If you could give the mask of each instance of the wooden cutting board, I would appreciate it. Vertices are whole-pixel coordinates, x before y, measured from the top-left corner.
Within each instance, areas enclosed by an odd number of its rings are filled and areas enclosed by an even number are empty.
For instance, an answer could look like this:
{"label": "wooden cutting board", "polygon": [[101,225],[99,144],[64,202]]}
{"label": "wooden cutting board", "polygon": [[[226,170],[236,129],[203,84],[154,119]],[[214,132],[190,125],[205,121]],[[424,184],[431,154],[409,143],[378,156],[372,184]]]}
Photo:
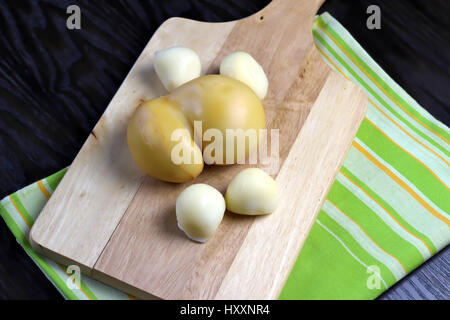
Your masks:
{"label": "wooden cutting board", "polygon": [[[275,0],[260,12],[242,20],[223,23],[204,23],[181,18],[172,18],[163,23],[147,45],[80,151],[72,165],[32,228],[30,239],[35,249],[61,263],[79,265],[85,274],[142,298],[189,299],[277,299],[365,113],[367,102],[363,91],[328,68],[313,43],[311,28],[314,17],[323,0]],[[216,73],[222,57],[238,50],[248,52],[261,63],[269,78],[269,93],[263,102],[266,112],[268,129],[279,129],[280,169],[274,174],[281,194],[279,209],[271,215],[259,217],[238,216],[227,212],[216,234],[206,244],[192,242],[177,228],[174,203],[179,193],[191,183],[174,184],[158,181],[147,176],[134,164],[126,143],[126,129],[130,116],[141,101],[166,94],[153,69],[152,63],[154,52],[174,45],[188,46],[199,54],[206,73]],[[207,167],[194,182],[209,184],[224,192],[231,178],[244,167],[235,166]]]}

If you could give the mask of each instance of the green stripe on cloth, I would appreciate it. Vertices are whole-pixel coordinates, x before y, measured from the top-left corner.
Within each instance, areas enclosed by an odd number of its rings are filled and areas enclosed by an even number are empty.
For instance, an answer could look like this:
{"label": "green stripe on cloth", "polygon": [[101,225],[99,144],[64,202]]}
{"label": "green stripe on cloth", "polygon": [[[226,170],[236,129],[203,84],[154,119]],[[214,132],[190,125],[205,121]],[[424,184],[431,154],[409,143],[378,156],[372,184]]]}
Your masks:
{"label": "green stripe on cloth", "polygon": [[[346,184],[352,184],[355,189],[361,190],[360,194],[362,193],[367,195],[366,199],[371,199],[367,202],[372,202],[372,206],[378,208],[372,210],[384,211],[393,221],[394,226],[393,229],[397,229],[402,228],[413,237],[419,240],[426,247],[429,254],[425,254],[424,258],[427,258],[437,252],[435,246],[427,236],[420,232],[411,225],[396,212],[387,202],[364,183],[355,176],[347,169],[342,165],[340,172],[337,177],[338,180],[343,181],[347,180]],[[354,191],[355,195],[359,192]]]}
{"label": "green stripe on cloth", "polygon": [[62,179],[64,175],[67,171],[67,168],[65,168],[63,169],[57,173],[50,176],[46,178],[45,179],[50,188],[54,191]]}
{"label": "green stripe on cloth", "polygon": [[[308,239],[320,239],[320,241],[308,241],[308,245],[304,246],[281,294],[280,299],[360,299],[360,291],[366,291],[366,282],[368,277],[367,269],[371,264],[377,262],[368,254],[362,255],[357,249],[350,250],[347,244],[343,243],[342,231],[338,229],[333,231],[331,227],[322,218],[317,220],[310,233]],[[381,284],[380,288],[373,290],[367,298],[375,298],[396,281],[384,265],[381,270],[384,275],[380,280]],[[333,261],[333,267],[330,271],[330,265],[325,262]],[[341,238],[336,237],[336,232],[341,232]],[[346,269],[351,269],[352,273],[346,272]],[[326,263],[315,263],[318,261],[323,261]],[[324,213],[320,212],[321,217],[324,217]],[[309,272],[314,268],[316,272]],[[314,260],[309,258],[314,256]]]}
{"label": "green stripe on cloth", "polygon": [[423,257],[419,250],[410,242],[401,237],[390,225],[383,220],[369,207],[362,201],[358,197],[351,189],[347,189],[344,185],[336,181],[327,198],[334,203],[352,220],[360,226],[362,230],[369,235],[371,239],[387,252],[398,259],[402,265],[406,265],[409,259],[415,259],[423,261]]}
{"label": "green stripe on cloth", "polygon": [[406,124],[405,128],[410,130],[442,152],[448,157],[450,156],[450,152],[448,146],[444,147],[416,127],[411,124],[412,119],[406,120],[409,116],[400,110],[402,109],[396,108],[394,103],[388,103],[388,97],[383,98],[376,85],[370,82],[370,79],[363,80],[364,76],[357,67],[351,67],[351,62],[344,58],[347,56],[343,52],[338,53],[339,49],[333,41],[327,37],[326,33],[322,32],[317,23],[314,23],[313,30],[314,40],[316,41],[316,45],[323,48],[325,52],[328,52],[327,57],[333,61],[334,61],[335,65],[339,65],[339,69],[343,71],[351,80],[361,86],[365,91],[371,101],[379,103],[386,113],[391,114],[392,117],[403,124]]}
{"label": "green stripe on cloth", "polygon": [[[361,130],[357,137],[374,152],[386,162],[388,163],[420,190],[431,199],[434,199],[434,203],[448,212],[450,211],[450,203],[441,197],[448,191],[448,187],[450,176],[448,173],[448,167],[444,164],[435,169],[412,156],[373,126],[367,118],[361,125]],[[436,180],[441,183],[436,184]],[[436,192],[435,187],[439,189]]]}
{"label": "green stripe on cloth", "polygon": [[[450,133],[445,129],[431,116],[424,117],[420,112],[413,108],[387,84],[385,80],[378,74],[373,71],[372,64],[366,62],[366,59],[361,55],[356,53],[357,50],[350,44],[343,39],[342,34],[335,30],[343,27],[334,23],[333,18],[329,15],[325,14],[317,18],[316,25],[321,28],[329,35],[329,39],[340,47],[343,53],[349,57],[351,61],[355,63],[372,81],[373,84],[381,90],[403,111],[410,117],[417,127],[420,127],[422,131],[427,131],[429,135],[436,136],[443,140],[448,144],[450,139]],[[387,74],[385,78],[389,78]],[[379,67],[376,69],[382,70]]]}
{"label": "green stripe on cloth", "polygon": [[[332,68],[357,84],[365,91],[369,98],[368,112],[362,124],[313,227],[280,295],[280,299],[374,299],[434,254],[450,243],[449,213],[450,209],[449,129],[434,118],[388,76],[370,57],[341,25],[326,12],[316,19],[313,28],[315,42],[324,58]],[[48,194],[53,192],[65,174],[66,169],[42,180],[43,192],[35,182],[0,201],[0,213],[18,241],[49,279],[67,299],[131,299],[128,295],[82,275],[81,289],[70,289],[66,284],[71,280],[64,267],[35,253],[27,241],[30,227],[47,201]]]}

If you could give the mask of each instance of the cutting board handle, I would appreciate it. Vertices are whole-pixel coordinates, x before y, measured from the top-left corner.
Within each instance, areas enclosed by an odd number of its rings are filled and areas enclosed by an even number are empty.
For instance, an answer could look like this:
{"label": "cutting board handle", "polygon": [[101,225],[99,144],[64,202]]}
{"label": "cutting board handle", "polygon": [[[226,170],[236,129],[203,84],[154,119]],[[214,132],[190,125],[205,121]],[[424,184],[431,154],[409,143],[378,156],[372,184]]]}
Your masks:
{"label": "cutting board handle", "polygon": [[[317,12],[325,0],[272,0],[267,6],[250,17],[258,17],[258,19],[263,20],[270,18],[273,14],[278,18],[281,16],[290,14],[294,11],[301,11],[303,16],[308,18],[298,22],[300,23],[306,23],[310,26]],[[272,21],[275,23],[281,21]]]}

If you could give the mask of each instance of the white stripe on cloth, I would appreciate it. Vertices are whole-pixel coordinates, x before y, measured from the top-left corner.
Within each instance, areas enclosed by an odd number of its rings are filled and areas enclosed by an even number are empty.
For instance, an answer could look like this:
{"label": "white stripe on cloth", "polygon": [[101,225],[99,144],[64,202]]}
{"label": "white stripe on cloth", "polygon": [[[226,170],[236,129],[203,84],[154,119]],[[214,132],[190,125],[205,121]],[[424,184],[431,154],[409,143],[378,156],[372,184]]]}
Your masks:
{"label": "white stripe on cloth", "polygon": [[399,280],[405,276],[406,272],[398,261],[390,255],[384,251],[372,240],[363,232],[361,228],[357,225],[332,204],[331,204],[329,200],[325,200],[322,210],[332,219],[348,232],[361,247],[369,254],[389,269],[397,280]]}
{"label": "white stripe on cloth", "polygon": [[383,79],[385,83],[413,109],[426,119],[450,134],[450,129],[442,123],[434,118],[428,111],[421,106],[401,87],[378,65],[351,35],[342,25],[327,12],[326,12],[321,15],[321,17],[327,24],[331,28],[350,46],[353,50],[372,70],[376,74]]}
{"label": "white stripe on cloth", "polygon": [[[354,82],[364,84],[371,88],[383,101],[410,123],[418,130],[428,136],[444,148],[449,149],[449,144],[440,137],[417,121],[402,109],[373,82],[350,58],[319,26],[315,26],[314,29],[322,38],[337,54],[363,81],[358,81],[346,68],[342,66],[336,58],[332,55],[330,55],[337,65],[342,67],[342,69],[347,70],[346,75]],[[366,92],[370,99],[374,101],[380,101],[369,92]]]}
{"label": "white stripe on cloth", "polygon": [[[336,239],[352,257],[359,263],[366,268],[364,269],[367,270],[368,270],[369,266],[359,259],[345,244],[337,235],[330,230],[323,224],[317,219],[316,221],[318,225],[319,225],[326,231]],[[388,288],[388,287],[386,283],[382,277],[378,272],[374,271],[374,272],[383,283],[383,284],[387,290]]]}
{"label": "white stripe on cloth", "polygon": [[426,245],[419,239],[415,237],[410,233],[408,232],[377,203],[361,190],[345,176],[341,173],[338,173],[336,180],[342,184],[342,185],[359,199],[368,207],[379,217],[383,220],[385,224],[402,238],[409,243],[414,246],[418,250],[425,260],[429,258],[431,254]]}
{"label": "white stripe on cloth", "polygon": [[354,140],[360,145],[370,154],[376,159],[384,166],[387,168],[407,185],[421,198],[429,205],[440,214],[448,219],[449,219],[449,215],[421,192],[414,184],[407,179],[392,166],[383,159],[357,137],[356,136]]}
{"label": "white stripe on cloth", "polygon": [[448,226],[429,212],[406,191],[384,172],[374,164],[358,150],[354,147],[351,147],[344,162],[343,166],[375,193],[378,195],[402,217],[407,223],[430,239],[433,244],[438,250],[447,244],[448,238]]}

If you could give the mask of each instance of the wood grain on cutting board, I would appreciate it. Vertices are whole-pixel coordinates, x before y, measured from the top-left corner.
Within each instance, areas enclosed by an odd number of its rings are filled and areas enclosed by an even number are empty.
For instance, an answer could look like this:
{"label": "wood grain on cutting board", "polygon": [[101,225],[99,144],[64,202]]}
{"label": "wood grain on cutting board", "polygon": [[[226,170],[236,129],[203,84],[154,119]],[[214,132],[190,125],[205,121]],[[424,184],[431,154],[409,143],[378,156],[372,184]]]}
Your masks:
{"label": "wood grain on cutting board", "polygon": [[[224,23],[204,23],[178,18],[169,19],[160,27],[144,50],[33,227],[30,237],[34,247],[60,262],[79,264],[85,273],[141,297],[156,297],[168,299],[192,298],[267,299],[277,298],[361,121],[367,106],[365,95],[356,86],[331,71],[313,45],[311,28],[314,16],[323,0],[276,0],[260,12],[243,20]],[[174,209],[175,200],[179,193],[191,183],[175,184],[161,182],[146,176],[136,167],[128,151],[125,134],[128,121],[140,101],[165,94],[164,89],[153,71],[152,62],[154,52],[175,45],[183,45],[197,51],[207,73],[216,72],[222,58],[233,51],[247,51],[259,61],[268,75],[270,86],[268,95],[263,102],[266,112],[268,129],[280,129],[280,157],[278,174],[274,174],[281,193],[280,206],[272,215],[254,218],[227,213],[216,234],[205,245],[189,241],[177,227]],[[224,192],[229,181],[243,166],[207,167],[194,183],[206,182]]]}

